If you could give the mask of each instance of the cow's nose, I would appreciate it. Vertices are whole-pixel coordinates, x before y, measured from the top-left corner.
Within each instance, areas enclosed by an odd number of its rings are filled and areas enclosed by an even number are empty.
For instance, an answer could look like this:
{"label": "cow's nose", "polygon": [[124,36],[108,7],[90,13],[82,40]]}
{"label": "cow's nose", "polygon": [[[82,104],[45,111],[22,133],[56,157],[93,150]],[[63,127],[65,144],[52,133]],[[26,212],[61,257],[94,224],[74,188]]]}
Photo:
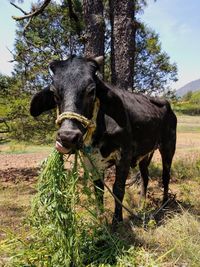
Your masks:
{"label": "cow's nose", "polygon": [[80,145],[82,139],[82,135],[80,131],[78,130],[65,131],[61,130],[62,131],[58,131],[58,137],[60,140],[63,146],[67,148],[76,148],[74,147],[78,148]]}

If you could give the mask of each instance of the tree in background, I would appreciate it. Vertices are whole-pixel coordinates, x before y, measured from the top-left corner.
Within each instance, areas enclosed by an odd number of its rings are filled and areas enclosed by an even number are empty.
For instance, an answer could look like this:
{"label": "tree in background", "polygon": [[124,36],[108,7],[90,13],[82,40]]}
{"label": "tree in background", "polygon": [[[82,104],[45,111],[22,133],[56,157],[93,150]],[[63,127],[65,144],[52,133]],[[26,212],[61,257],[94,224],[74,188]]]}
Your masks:
{"label": "tree in background", "polygon": [[[18,41],[18,46],[27,54],[25,47],[35,53],[35,59],[32,55],[26,62],[21,56],[21,61],[27,70],[30,65],[31,72],[34,76],[36,67],[43,66],[43,72],[46,66],[52,59],[59,58],[63,59],[67,55],[74,54],[84,54],[88,56],[106,55],[106,77],[110,79],[113,84],[117,84],[121,88],[131,88],[135,91],[154,93],[159,93],[164,91],[169,81],[176,81],[177,69],[176,64],[171,64],[168,55],[162,51],[158,36],[140,22],[138,18],[141,12],[147,4],[145,0],[125,0],[121,1],[111,0],[107,1],[93,0],[84,0],[83,2],[78,0],[63,0],[61,5],[49,0],[44,0],[44,4],[48,4],[39,16],[35,16],[30,23],[26,24],[23,22],[20,29]],[[38,81],[36,84],[41,84],[41,81],[45,81],[45,77],[42,78],[39,72],[36,76]],[[17,51],[16,55],[23,55],[22,51]],[[31,14],[35,14],[33,10],[29,16],[29,20]],[[20,71],[24,68],[19,66]],[[24,27],[26,31],[24,35]],[[19,56],[17,60],[19,64]],[[27,80],[31,80],[28,76]]]}
{"label": "tree in background", "polygon": [[105,32],[104,11],[103,1],[99,0],[83,0],[83,10],[85,25],[85,56],[91,57],[91,56],[95,57],[100,55],[104,56],[104,45],[105,39],[104,41]]}
{"label": "tree in background", "polygon": [[[43,2],[39,1],[33,4],[31,13],[18,18],[14,56],[15,63],[14,75],[18,82],[10,90],[18,91],[16,101],[10,114],[19,114],[15,120],[17,124],[12,123],[16,130],[17,136],[27,140],[32,137],[29,133],[33,129],[40,135],[45,128],[44,134],[48,132],[47,137],[43,134],[42,138],[48,141],[50,135],[54,129],[54,117],[48,113],[37,119],[41,121],[39,129],[34,129],[35,121],[28,114],[28,110],[30,95],[41,89],[45,84],[49,83],[51,78],[48,72],[48,63],[55,59],[64,59],[69,55],[74,54],[92,56],[97,56],[105,54],[105,77],[113,83],[119,85],[119,87],[136,91],[155,94],[164,92],[167,87],[168,82],[176,79],[177,69],[175,64],[171,64],[168,55],[162,51],[158,35],[153,31],[145,26],[139,19],[140,13],[146,5],[146,1],[142,0],[134,1],[122,0],[124,1],[108,0],[110,1],[90,0],[64,0],[59,4],[51,0],[44,0]],[[52,116],[51,124],[47,123]],[[22,113],[22,106],[25,107]],[[20,99],[24,100],[23,104]]]}
{"label": "tree in background", "polygon": [[9,119],[8,116],[10,112],[9,103],[9,94],[10,90],[9,89],[12,85],[14,80],[13,78],[2,74],[0,74],[0,143],[3,139],[4,141],[5,136],[9,131],[10,133],[10,128],[8,124]]}
{"label": "tree in background", "polygon": [[142,23],[140,23],[140,27],[137,29],[136,36],[135,64],[134,81],[134,89],[139,92],[143,93],[152,94],[159,94],[164,93],[170,91],[169,85],[170,81],[177,81],[177,67],[175,63],[170,63],[170,59],[166,52],[162,52],[161,44],[159,40],[159,36],[151,29],[146,26]]}
{"label": "tree in background", "polygon": [[26,31],[24,33],[24,27],[26,27],[26,22],[22,20],[18,24],[18,28],[16,32],[15,53],[15,60],[17,63],[15,66],[15,73],[21,76],[24,81],[25,89],[27,91],[34,92],[44,86],[49,81],[48,66],[50,61],[58,59],[64,59],[67,55],[74,54],[83,54],[83,44],[80,39],[80,33],[82,29],[81,20],[82,10],[78,1],[74,8],[80,19],[78,27],[76,23],[72,23],[68,6],[64,0],[63,5],[59,5],[53,2],[47,6],[40,16],[35,17],[29,25]]}
{"label": "tree in background", "polygon": [[127,89],[132,89],[133,83],[134,60],[135,40],[135,26],[134,22],[135,16],[135,6],[134,1],[128,0],[109,0],[110,12],[111,36],[111,81],[113,84],[117,85],[122,88]]}

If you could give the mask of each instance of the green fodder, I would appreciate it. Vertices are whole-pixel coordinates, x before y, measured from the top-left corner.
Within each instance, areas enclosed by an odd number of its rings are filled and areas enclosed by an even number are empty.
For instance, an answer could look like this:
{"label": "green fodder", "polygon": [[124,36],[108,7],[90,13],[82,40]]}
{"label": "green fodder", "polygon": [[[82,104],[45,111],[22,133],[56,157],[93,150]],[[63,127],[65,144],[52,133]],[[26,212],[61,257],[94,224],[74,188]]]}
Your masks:
{"label": "green fodder", "polygon": [[76,267],[81,261],[81,257],[79,249],[79,241],[77,229],[78,225],[78,219],[75,212],[75,208],[78,201],[77,186],[78,177],[77,168],[77,155],[75,158],[74,166],[71,172],[65,173],[63,157],[55,151],[49,158],[44,166],[40,176],[40,180],[39,184],[38,193],[34,203],[32,222],[34,227],[36,227],[41,233],[44,238],[45,246],[47,249],[46,253],[42,255],[40,262],[47,262],[54,267],[55,263],[59,266],[70,266],[72,261]]}
{"label": "green fodder", "polygon": [[[83,163],[83,160],[76,153],[71,171],[65,171],[62,155],[54,151],[43,164],[38,183],[38,192],[35,197],[33,204],[32,213],[29,219],[29,231],[20,236],[10,235],[9,239],[0,245],[0,249],[6,249],[6,257],[9,258],[5,266],[50,267],[79,267],[94,264],[97,266],[100,264],[115,264],[117,257],[123,254],[125,246],[123,242],[117,235],[111,234],[105,222],[98,220],[97,211],[97,206],[89,173]],[[85,175],[80,176],[85,169]]]}

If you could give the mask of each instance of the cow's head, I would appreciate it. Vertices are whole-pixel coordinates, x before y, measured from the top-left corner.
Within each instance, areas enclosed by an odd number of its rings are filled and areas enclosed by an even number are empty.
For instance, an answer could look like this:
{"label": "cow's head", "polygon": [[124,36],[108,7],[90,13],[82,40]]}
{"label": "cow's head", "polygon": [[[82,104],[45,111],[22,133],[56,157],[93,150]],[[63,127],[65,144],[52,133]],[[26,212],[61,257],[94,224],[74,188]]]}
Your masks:
{"label": "cow's head", "polygon": [[[93,59],[89,59],[76,57],[70,57],[69,59],[62,61],[55,61],[50,64],[50,69],[53,74],[53,83],[35,95],[31,101],[30,112],[32,116],[37,116],[44,112],[57,106],[60,114],[72,112],[74,114],[78,114],[89,120],[92,119],[96,98],[96,73],[103,60],[103,57],[98,57]],[[83,144],[83,138],[87,131],[87,127],[75,118],[67,119],[64,118],[59,120],[60,126],[57,135],[56,147],[60,152],[67,153],[72,150],[81,148]]]}

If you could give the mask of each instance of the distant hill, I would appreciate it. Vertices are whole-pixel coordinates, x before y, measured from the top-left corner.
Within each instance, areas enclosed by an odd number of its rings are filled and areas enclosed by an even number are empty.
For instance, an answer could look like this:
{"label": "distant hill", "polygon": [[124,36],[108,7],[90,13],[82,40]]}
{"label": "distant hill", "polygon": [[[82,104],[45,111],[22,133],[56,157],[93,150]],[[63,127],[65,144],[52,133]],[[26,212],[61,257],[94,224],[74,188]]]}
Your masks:
{"label": "distant hill", "polygon": [[196,79],[198,80],[195,80],[191,82],[187,83],[187,84],[180,88],[176,91],[177,96],[180,97],[184,96],[187,92],[191,91],[194,92],[200,90],[200,79]]}

